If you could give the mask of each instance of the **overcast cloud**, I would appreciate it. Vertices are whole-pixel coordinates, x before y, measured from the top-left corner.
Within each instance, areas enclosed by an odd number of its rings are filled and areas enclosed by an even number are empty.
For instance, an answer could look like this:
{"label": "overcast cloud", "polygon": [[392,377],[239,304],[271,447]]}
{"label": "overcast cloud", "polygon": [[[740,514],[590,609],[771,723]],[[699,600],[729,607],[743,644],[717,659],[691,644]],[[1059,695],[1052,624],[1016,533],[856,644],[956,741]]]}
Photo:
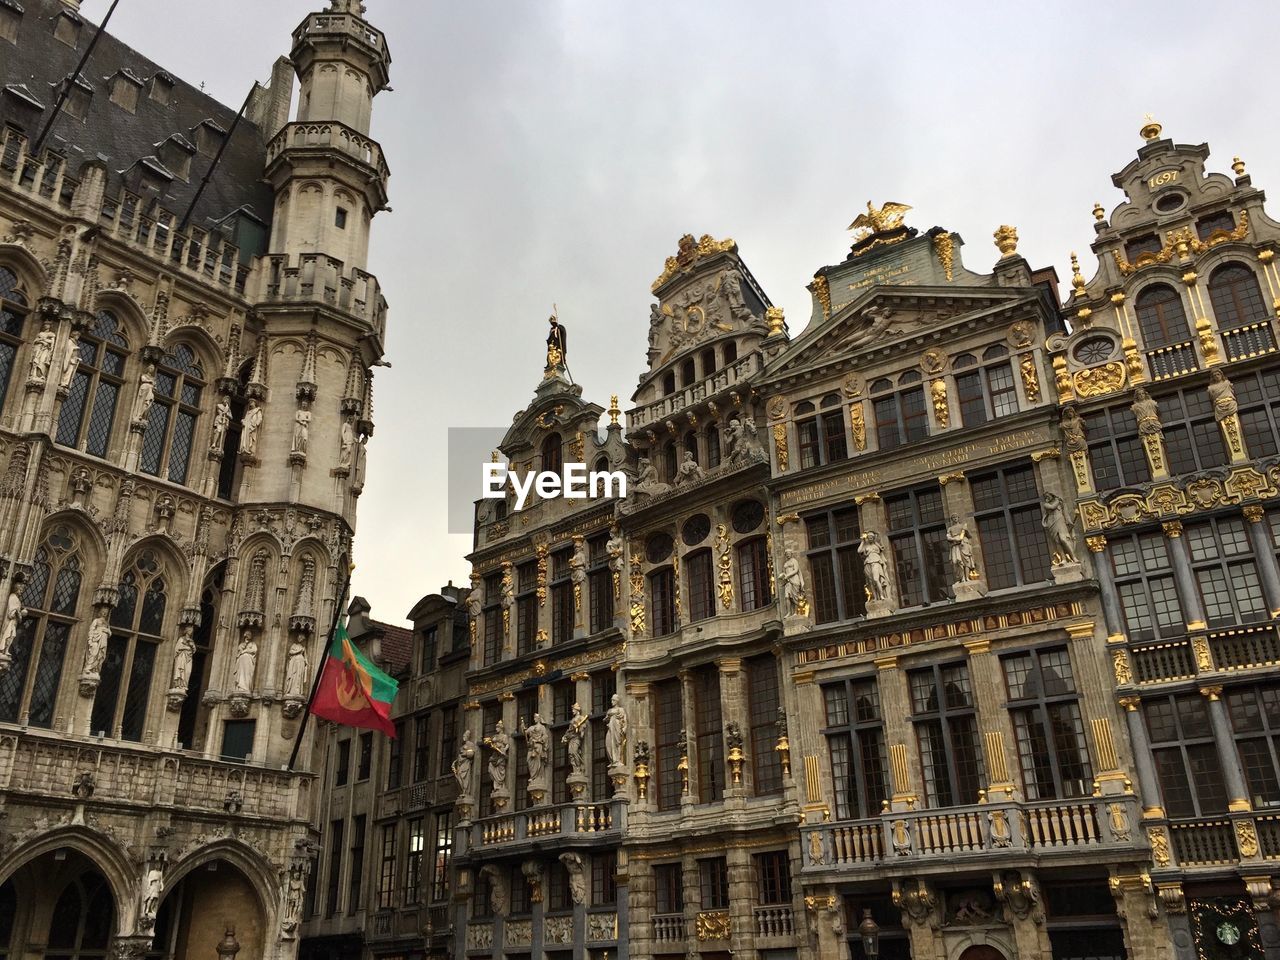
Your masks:
{"label": "overcast cloud", "polygon": [[[1054,264],[1066,286],[1069,250],[1080,250],[1086,276],[1093,272],[1091,207],[1100,200],[1109,211],[1123,198],[1109,177],[1133,158],[1144,113],[1151,111],[1178,142],[1211,142],[1211,168],[1228,173],[1232,155],[1242,155],[1260,188],[1280,184],[1272,49],[1280,30],[1280,4],[1166,2],[1158,7],[963,3],[603,2],[599,0],[368,0],[367,18],[388,34],[394,89],[375,100],[373,130],[390,159],[392,212],[375,218],[370,263],[391,304],[386,349],[394,368],[378,371],[368,482],[360,503],[354,590],[371,600],[376,618],[399,622],[418,599],[451,579],[464,584],[469,537],[446,534],[444,451],[447,427],[508,424],[541,379],[546,317],[554,301],[571,335],[570,368],[588,398],[607,405],[610,392],[627,399],[645,360],[651,283],[683,232],[735,237],[745,260],[797,334],[811,309],[805,285],[818,267],[842,260],[850,244],[845,228],[868,200],[908,202],[914,227],[945,226],[964,237],[966,266],[988,272],[997,255],[990,234],[1002,222],[1016,225],[1032,267]],[[164,66],[234,106],[289,46],[291,29],[323,0],[121,0],[110,30]],[[83,13],[97,21],[109,0],[84,0]]]}

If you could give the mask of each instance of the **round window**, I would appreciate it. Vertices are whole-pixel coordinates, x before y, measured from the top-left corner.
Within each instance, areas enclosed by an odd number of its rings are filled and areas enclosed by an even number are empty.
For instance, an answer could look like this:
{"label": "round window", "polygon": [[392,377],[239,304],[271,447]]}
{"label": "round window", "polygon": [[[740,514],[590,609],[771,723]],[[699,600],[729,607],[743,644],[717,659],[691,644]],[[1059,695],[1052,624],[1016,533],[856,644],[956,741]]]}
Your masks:
{"label": "round window", "polygon": [[1179,192],[1170,192],[1157,197],[1153,205],[1157,212],[1166,214],[1171,213],[1180,209],[1184,206],[1187,200],[1186,195]]}
{"label": "round window", "polygon": [[1075,359],[1081,364],[1090,365],[1101,363],[1109,359],[1114,351],[1114,343],[1110,338],[1103,336],[1093,336],[1083,340],[1076,345],[1074,352]]}
{"label": "round window", "polygon": [[697,514],[688,519],[682,527],[682,540],[688,546],[693,546],[705,540],[710,531],[710,521],[706,514]]}
{"label": "round window", "polygon": [[645,553],[647,561],[654,564],[661,563],[670,557],[673,551],[674,543],[672,537],[665,533],[658,533],[651,536],[646,543]]}
{"label": "round window", "polygon": [[734,505],[731,516],[732,527],[738,534],[745,534],[757,529],[764,521],[765,512],[764,507],[758,500],[743,500]]}

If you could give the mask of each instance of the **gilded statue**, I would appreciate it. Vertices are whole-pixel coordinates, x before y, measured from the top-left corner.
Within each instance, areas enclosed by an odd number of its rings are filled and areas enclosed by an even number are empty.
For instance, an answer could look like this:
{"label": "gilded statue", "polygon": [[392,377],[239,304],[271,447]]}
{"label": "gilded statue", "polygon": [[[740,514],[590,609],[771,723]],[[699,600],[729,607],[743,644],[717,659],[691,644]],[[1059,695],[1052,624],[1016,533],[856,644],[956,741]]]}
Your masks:
{"label": "gilded statue", "polygon": [[877,209],[869,200],[866,205],[867,210],[856,218],[847,229],[861,231],[861,236],[890,231],[902,227],[904,214],[912,208],[908,205],[895,202],[887,202]]}

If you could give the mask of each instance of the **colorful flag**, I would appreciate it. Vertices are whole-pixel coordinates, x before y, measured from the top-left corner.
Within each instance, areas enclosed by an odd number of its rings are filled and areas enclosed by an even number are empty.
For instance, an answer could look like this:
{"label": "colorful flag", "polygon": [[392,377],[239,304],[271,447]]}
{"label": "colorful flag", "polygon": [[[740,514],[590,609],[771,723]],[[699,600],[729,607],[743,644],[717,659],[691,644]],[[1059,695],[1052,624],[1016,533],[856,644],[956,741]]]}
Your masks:
{"label": "colorful flag", "polygon": [[310,709],[317,716],[347,726],[381,730],[391,736],[395,735],[394,726],[390,718],[390,709],[399,683],[372,663],[348,638],[345,622],[339,621]]}

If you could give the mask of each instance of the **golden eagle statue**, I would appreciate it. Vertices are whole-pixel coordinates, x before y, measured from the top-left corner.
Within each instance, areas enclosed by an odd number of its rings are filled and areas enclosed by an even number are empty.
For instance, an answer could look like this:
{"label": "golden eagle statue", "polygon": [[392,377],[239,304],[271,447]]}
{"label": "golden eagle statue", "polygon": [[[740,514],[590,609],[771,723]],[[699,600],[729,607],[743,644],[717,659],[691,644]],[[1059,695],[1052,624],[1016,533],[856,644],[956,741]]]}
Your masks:
{"label": "golden eagle statue", "polygon": [[901,227],[904,214],[912,208],[908,205],[895,202],[887,202],[878,209],[868,200],[866,212],[860,214],[847,229],[860,231],[859,238],[873,234],[886,232]]}

